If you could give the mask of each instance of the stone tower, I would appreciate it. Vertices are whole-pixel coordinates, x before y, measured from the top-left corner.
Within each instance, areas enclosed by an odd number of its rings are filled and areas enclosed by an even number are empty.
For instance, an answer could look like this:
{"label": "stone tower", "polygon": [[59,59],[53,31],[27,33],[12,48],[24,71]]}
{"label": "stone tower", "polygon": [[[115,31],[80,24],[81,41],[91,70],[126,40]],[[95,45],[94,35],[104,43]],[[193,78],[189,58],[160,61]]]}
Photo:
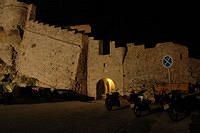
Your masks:
{"label": "stone tower", "polygon": [[0,24],[1,30],[0,32],[4,32],[6,38],[4,38],[4,42],[8,43],[13,46],[15,46],[15,44],[19,44],[23,36],[23,31],[25,24],[27,20],[34,16],[32,12],[32,5],[28,5],[22,2],[18,2],[17,0],[1,0],[0,5]]}
{"label": "stone tower", "polygon": [[35,15],[35,12],[31,9],[33,9],[33,5],[28,5],[22,2],[20,2],[16,0],[1,0],[0,3],[0,50],[4,52],[2,52],[0,53],[0,57],[6,64],[10,66],[13,65],[14,62],[13,61],[14,55],[18,50],[19,45],[23,37],[25,23],[30,19],[32,18],[33,19]]}
{"label": "stone tower", "polygon": [[20,28],[24,29],[22,28],[24,27],[27,16],[28,9],[28,5],[25,4],[17,1],[18,0],[4,0],[1,2],[2,6],[2,13],[0,17],[0,24],[7,33],[14,30],[18,30]]}

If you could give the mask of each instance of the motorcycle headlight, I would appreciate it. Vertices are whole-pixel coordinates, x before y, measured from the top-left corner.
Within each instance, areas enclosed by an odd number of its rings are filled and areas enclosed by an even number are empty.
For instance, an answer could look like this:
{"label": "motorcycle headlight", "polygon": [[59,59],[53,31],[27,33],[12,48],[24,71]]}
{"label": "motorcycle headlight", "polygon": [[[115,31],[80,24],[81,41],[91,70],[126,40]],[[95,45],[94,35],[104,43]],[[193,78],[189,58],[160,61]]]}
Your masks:
{"label": "motorcycle headlight", "polygon": [[7,90],[10,94],[12,91],[12,89],[11,88],[7,88]]}
{"label": "motorcycle headlight", "polygon": [[142,96],[138,96],[138,98],[142,101],[144,97]]}

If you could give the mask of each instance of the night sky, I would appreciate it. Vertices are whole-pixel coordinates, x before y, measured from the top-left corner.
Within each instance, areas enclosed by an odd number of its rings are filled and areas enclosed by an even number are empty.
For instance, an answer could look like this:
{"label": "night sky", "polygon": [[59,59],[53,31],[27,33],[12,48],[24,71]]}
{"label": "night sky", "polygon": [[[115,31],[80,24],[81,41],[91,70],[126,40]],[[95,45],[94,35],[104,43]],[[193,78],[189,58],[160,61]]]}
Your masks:
{"label": "night sky", "polygon": [[105,1],[85,0],[75,0],[71,1],[67,0],[48,0],[48,2],[44,0],[18,0],[21,1],[25,1],[30,3],[34,3],[37,7],[37,15],[36,19],[42,22],[50,24],[59,26],[63,26],[81,24],[91,24],[92,28],[92,32],[96,39],[115,40],[120,43],[123,44],[127,42],[133,42],[136,44],[145,44],[145,47],[153,47],[156,43],[161,42],[171,41],[185,45],[189,47],[189,52],[191,57],[200,58],[199,45],[199,35],[200,28],[198,19],[200,10],[197,3],[183,2],[183,1],[175,3],[173,2],[163,2],[158,3],[147,2],[141,3],[133,1],[128,3],[121,1],[119,2],[115,1],[114,3]]}

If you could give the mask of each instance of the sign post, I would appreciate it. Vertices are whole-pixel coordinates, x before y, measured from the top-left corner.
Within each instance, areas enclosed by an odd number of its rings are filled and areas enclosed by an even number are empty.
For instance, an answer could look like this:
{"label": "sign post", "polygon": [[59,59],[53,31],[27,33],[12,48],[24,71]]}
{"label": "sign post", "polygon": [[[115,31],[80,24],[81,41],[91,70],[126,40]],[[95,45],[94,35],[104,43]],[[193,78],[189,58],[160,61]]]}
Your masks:
{"label": "sign post", "polygon": [[172,91],[171,83],[170,74],[170,69],[169,69],[172,65],[173,64],[173,60],[172,57],[171,57],[168,55],[164,56],[164,58],[162,59],[162,63],[164,67],[168,69],[168,73],[169,85],[170,91]]}

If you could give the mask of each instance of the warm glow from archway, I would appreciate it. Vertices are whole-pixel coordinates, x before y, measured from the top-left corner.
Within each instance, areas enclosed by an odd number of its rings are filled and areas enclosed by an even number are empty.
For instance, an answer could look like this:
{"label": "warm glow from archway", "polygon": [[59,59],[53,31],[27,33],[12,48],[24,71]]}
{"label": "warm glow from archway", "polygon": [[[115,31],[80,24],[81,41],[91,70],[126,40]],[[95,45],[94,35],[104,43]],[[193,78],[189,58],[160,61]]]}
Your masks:
{"label": "warm glow from archway", "polygon": [[115,84],[113,80],[109,78],[102,78],[104,79],[100,79],[97,83],[96,98],[98,99],[102,99],[103,96],[105,98],[106,95],[104,95],[108,93],[115,92],[116,91]]}
{"label": "warm glow from archway", "polygon": [[105,78],[104,80],[103,78],[105,89],[105,93],[108,93],[113,92],[117,89],[115,89],[115,85],[113,81],[114,80],[112,80],[109,78]]}

